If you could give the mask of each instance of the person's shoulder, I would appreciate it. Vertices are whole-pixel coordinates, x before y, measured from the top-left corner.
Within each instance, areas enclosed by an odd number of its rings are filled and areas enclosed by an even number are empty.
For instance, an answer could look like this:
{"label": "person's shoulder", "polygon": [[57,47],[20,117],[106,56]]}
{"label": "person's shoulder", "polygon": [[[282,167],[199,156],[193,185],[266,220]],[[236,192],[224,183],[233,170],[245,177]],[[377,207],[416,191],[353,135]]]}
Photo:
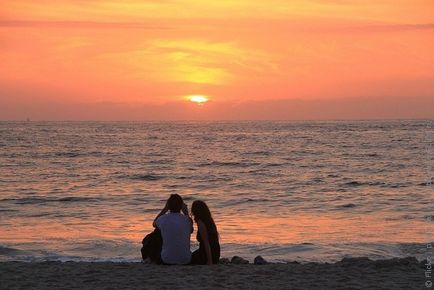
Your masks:
{"label": "person's shoulder", "polygon": [[175,221],[181,217],[178,216],[182,215],[178,213],[174,213],[170,212],[164,215],[164,220],[167,220],[168,222],[173,221]]}
{"label": "person's shoulder", "polygon": [[186,223],[190,224],[191,222],[191,218],[188,216],[183,214],[179,214],[178,217],[179,219]]}
{"label": "person's shoulder", "polygon": [[191,220],[189,216],[179,213],[169,213],[165,215],[167,220],[170,221],[177,221],[181,220],[186,222],[190,222]]}
{"label": "person's shoulder", "polygon": [[166,220],[168,215],[166,214],[164,214],[160,216],[156,221],[157,226],[161,225],[161,223],[165,220]]}
{"label": "person's shoulder", "polygon": [[167,218],[168,214],[164,214],[160,216],[157,220],[158,221],[159,220],[163,220]]}

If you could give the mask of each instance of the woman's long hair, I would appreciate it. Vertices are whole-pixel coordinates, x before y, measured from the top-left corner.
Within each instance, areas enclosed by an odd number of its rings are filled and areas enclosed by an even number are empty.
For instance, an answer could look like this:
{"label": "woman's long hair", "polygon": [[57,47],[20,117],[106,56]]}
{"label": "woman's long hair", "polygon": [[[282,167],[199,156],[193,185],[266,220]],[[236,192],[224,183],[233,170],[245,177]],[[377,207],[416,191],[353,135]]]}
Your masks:
{"label": "woman's long hair", "polygon": [[193,215],[194,215],[194,219],[196,222],[200,220],[206,225],[208,234],[210,238],[216,238],[218,241],[218,233],[216,225],[213,219],[210,211],[206,203],[200,200],[197,200],[193,202],[191,210]]}

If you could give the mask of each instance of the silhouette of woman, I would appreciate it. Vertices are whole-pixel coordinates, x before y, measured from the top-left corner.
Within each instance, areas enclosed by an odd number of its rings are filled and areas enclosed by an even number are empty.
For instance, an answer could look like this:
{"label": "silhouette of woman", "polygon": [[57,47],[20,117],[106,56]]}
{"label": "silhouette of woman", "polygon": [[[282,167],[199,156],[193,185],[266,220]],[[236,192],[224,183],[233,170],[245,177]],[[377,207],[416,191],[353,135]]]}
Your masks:
{"label": "silhouette of woman", "polygon": [[194,219],[196,223],[198,228],[197,235],[197,240],[200,244],[199,249],[193,252],[191,264],[199,264],[206,265],[216,264],[219,262],[220,254],[220,250],[219,237],[216,225],[213,219],[210,211],[206,203],[200,200],[198,200],[193,202],[191,210]]}

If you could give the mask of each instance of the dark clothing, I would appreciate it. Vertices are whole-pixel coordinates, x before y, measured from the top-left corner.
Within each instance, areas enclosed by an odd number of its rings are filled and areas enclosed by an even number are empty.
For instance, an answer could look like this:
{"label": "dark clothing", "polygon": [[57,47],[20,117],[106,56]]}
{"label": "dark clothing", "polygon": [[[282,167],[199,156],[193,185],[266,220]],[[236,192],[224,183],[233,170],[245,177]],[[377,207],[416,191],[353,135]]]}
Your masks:
{"label": "dark clothing", "polygon": [[[207,264],[207,257],[204,243],[200,234],[198,230],[197,233],[197,237],[196,235],[197,240],[199,243],[199,249],[195,251],[192,253],[192,257],[191,264],[195,264],[202,265]],[[208,235],[208,240],[210,244],[212,260],[212,263],[215,264],[219,263],[220,255],[220,247],[218,237],[217,235],[210,233],[210,231],[207,227]]]}
{"label": "dark clothing", "polygon": [[145,237],[142,242],[143,247],[142,245],[141,252],[143,261],[144,260],[148,258],[149,258],[154,262],[158,264],[162,264],[161,256],[162,244],[163,243],[161,233],[160,231],[157,227],[153,232],[145,236]]}

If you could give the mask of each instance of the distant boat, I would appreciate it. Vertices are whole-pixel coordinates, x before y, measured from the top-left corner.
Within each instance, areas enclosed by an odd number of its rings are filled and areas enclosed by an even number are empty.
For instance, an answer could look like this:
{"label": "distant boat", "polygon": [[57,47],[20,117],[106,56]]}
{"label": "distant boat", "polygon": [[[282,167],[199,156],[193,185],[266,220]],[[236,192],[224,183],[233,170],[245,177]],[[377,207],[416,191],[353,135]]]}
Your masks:
{"label": "distant boat", "polygon": [[26,122],[30,122],[31,121],[30,118],[26,118]]}

